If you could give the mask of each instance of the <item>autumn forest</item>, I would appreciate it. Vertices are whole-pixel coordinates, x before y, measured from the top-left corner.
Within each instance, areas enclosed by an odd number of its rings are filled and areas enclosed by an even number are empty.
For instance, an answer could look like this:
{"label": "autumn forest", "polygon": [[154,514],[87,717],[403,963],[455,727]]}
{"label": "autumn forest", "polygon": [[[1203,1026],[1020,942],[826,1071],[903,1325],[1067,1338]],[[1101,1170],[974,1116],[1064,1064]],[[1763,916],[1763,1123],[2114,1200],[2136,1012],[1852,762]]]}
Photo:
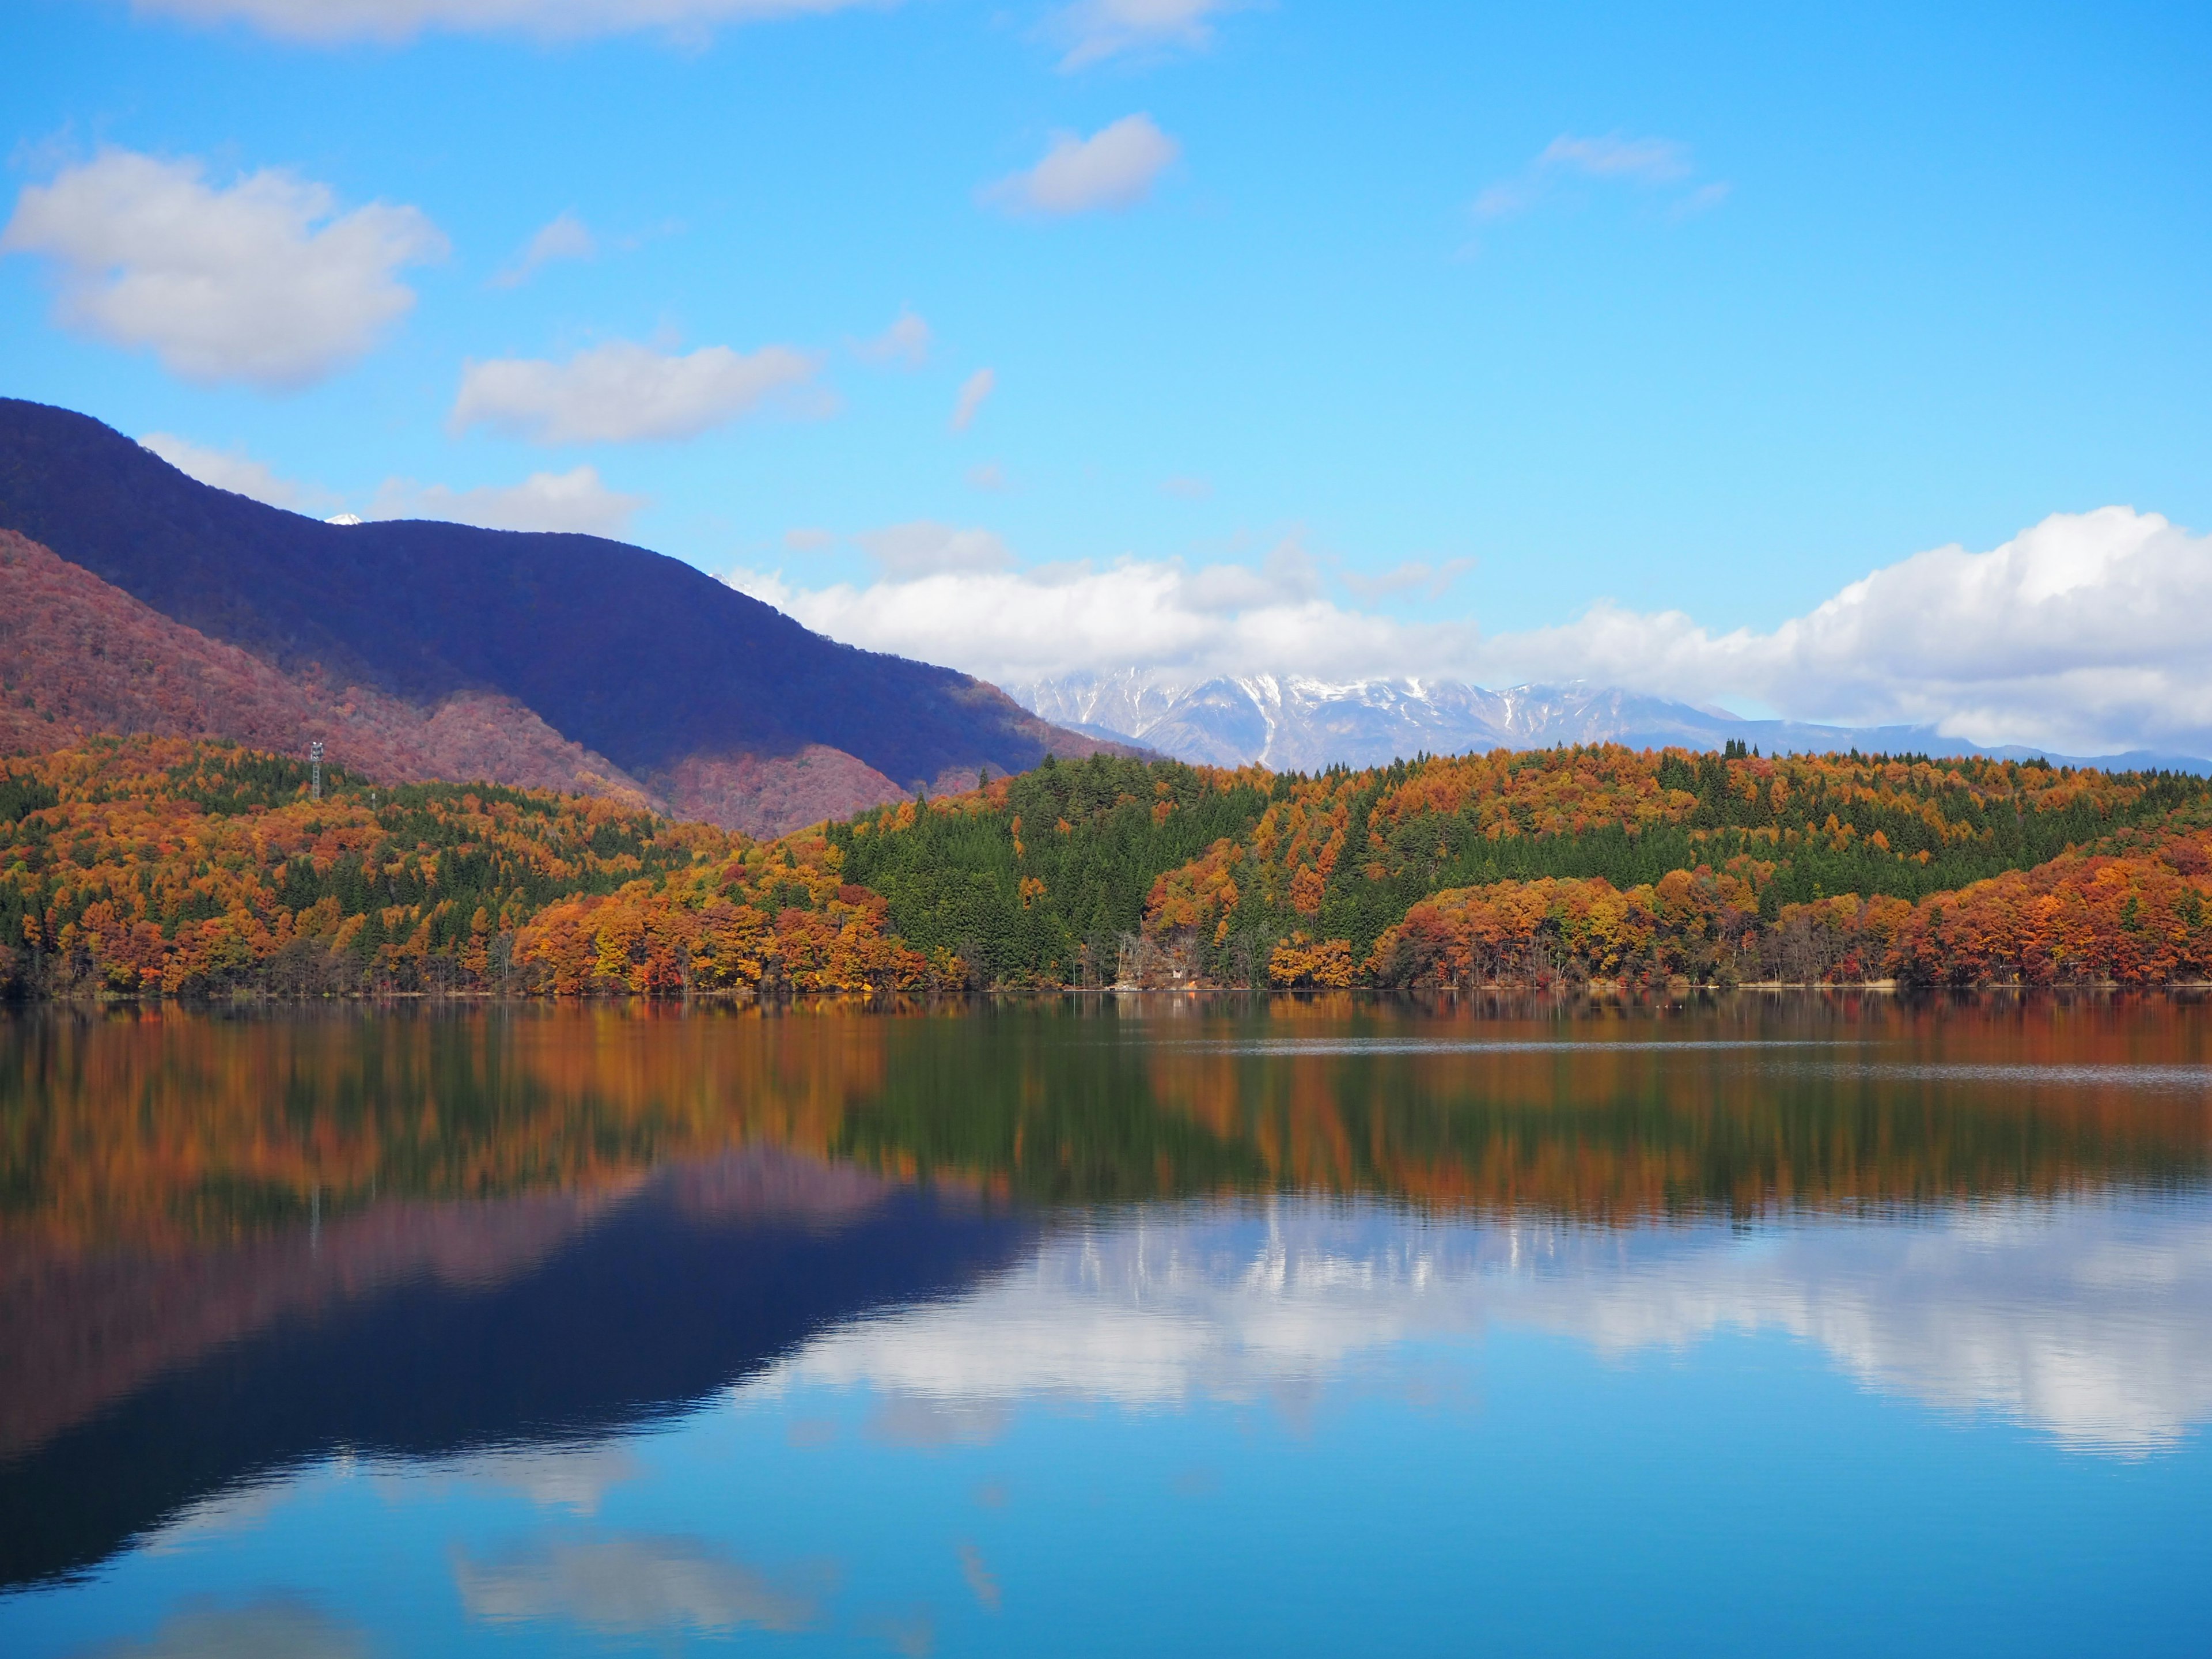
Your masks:
{"label": "autumn forest", "polygon": [[1313,988],[1851,982],[2172,984],[2212,978],[2212,783],[2187,775],[2112,773],[1994,759],[1642,752],[1607,745],[1438,758],[1304,776],[1105,757],[1044,763],[963,794],[904,802],[768,841],[664,818],[618,800],[477,784],[380,785],[332,766],[315,799],[305,763],[206,741],[112,738],[0,763],[0,987],[13,997],[918,994],[1122,985]]}

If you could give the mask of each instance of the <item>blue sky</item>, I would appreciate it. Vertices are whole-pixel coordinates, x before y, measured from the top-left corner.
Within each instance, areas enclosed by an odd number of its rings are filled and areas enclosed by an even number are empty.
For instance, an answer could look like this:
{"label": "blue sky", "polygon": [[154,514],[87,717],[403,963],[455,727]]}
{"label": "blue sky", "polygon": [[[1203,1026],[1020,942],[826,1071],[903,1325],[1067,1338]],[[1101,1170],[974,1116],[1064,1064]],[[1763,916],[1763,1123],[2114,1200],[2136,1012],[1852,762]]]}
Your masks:
{"label": "blue sky", "polygon": [[[298,40],[365,0],[15,0],[1,64],[15,210],[0,266],[3,389],[263,465],[306,507],[585,521],[746,581],[820,627],[1012,678],[1025,671],[958,632],[868,632],[908,579],[1134,563],[1227,582],[1194,605],[1304,607],[1322,630],[1259,631],[1289,658],[1371,622],[1366,668],[1533,672],[1571,670],[1830,717],[1899,710],[1820,706],[1808,678],[1667,668],[1650,641],[1610,662],[1577,626],[1593,604],[1769,637],[1856,580],[1949,543],[1983,554],[2049,517],[2125,504],[2194,532],[2212,528],[2212,15],[2198,6],[1867,8],[1820,18],[1749,6],[1363,7],[1135,0],[1012,8],[920,0],[746,21],[747,0],[393,0],[401,38]],[[234,335],[185,351],[154,296],[96,297],[161,230],[83,222],[114,207],[27,198],[122,154],[216,193],[271,168],[331,193],[301,238],[380,203],[385,258],[275,377]],[[658,422],[561,378],[578,356],[627,343],[647,370],[717,347],[705,401]],[[2203,542],[2170,534],[2145,581],[2160,608],[2204,575]],[[927,326],[919,365],[861,351],[906,312]],[[1975,729],[2033,738],[2078,685]],[[532,238],[566,213],[569,250],[510,282]],[[1121,146],[1032,177],[1054,145],[1105,134]],[[469,363],[544,364],[526,374],[462,391]],[[498,496],[536,474],[571,481],[530,507]],[[963,430],[951,423],[961,388],[988,369],[990,388]],[[1904,712],[1975,718],[1954,688]],[[1097,642],[1087,665],[1147,655],[1140,640]],[[2147,730],[2121,710],[2102,736]]]}

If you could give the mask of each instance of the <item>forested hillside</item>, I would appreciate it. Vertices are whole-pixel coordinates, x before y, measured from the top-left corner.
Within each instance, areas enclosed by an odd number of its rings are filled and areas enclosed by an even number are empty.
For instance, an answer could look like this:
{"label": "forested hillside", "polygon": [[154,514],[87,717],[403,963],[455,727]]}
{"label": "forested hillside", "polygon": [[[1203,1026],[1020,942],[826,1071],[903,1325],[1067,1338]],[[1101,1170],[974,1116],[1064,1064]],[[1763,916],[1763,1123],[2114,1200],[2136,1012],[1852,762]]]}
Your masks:
{"label": "forested hillside", "polygon": [[2193,776],[2055,769],[2039,763],[1632,751],[1610,745],[1443,759],[1304,777],[1095,756],[762,842],[599,799],[453,783],[381,788],[337,770],[312,801],[303,765],[220,744],[108,738],[0,769],[0,987],[21,995],[428,991],[671,994],[707,991],[923,992],[1133,983],[1319,987],[1901,979],[1910,982],[2188,981],[2212,977],[2212,783]]}
{"label": "forested hillside", "polygon": [[[2212,801],[2212,784],[2189,775],[2109,775],[1993,760],[1659,754],[1598,746],[1410,762],[1310,777],[1104,760],[1046,766],[933,811],[875,811],[830,830],[851,878],[884,894],[893,928],[916,945],[957,951],[1003,982],[1082,982],[1122,969],[1122,937],[1132,933],[1165,955],[1170,975],[1230,982],[1341,982],[1399,971],[1375,950],[1419,902],[1439,893],[1564,878],[1590,884],[1586,896],[1654,887],[1673,874],[1701,896],[1707,945],[1752,928],[1772,933],[1814,903],[1848,894],[1911,902],[2033,866],[2133,826],[2161,826]],[[1718,953],[1692,951],[1656,970],[1719,972]],[[1617,975],[1623,961],[1551,964]],[[1515,975],[1547,970],[1533,958],[1497,964]]]}

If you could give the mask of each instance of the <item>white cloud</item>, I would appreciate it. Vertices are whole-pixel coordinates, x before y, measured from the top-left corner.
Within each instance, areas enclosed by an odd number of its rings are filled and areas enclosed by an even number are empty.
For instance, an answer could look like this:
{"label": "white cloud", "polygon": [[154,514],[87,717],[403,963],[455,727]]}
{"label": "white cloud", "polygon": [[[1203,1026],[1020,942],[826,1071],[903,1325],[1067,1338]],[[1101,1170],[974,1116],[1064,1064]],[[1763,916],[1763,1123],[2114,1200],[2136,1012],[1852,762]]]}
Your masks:
{"label": "white cloud", "polygon": [[802,526],[787,530],[783,538],[785,546],[793,552],[815,552],[826,550],[836,545],[837,538],[828,530],[817,527]]}
{"label": "white cloud", "polygon": [[[1680,612],[1638,613],[1602,603],[1564,626],[1485,637],[1472,619],[1407,622],[1332,599],[1310,558],[1288,544],[1260,567],[1126,558],[1109,565],[939,567],[906,574],[889,568],[873,584],[800,587],[777,573],[738,572],[733,583],[841,641],[950,665],[1003,684],[1136,669],[1191,682],[1218,674],[1299,674],[1336,682],[1424,676],[1496,685],[1583,679],[1703,704],[1752,699],[1789,718],[1827,723],[1935,725],[1945,736],[2091,755],[2139,747],[2212,756],[2212,690],[2201,618],[2212,613],[2212,540],[2124,507],[2055,516],[1987,554],[1943,547],[1884,568],[1771,632],[1712,633]],[[1448,573],[1401,568],[1379,582],[1432,585]]]}
{"label": "white cloud", "polygon": [[950,424],[955,431],[964,431],[970,426],[983,404],[994,391],[996,383],[995,370],[985,367],[969,376],[963,384],[958,392]]}
{"label": "white cloud", "polygon": [[998,462],[991,461],[981,464],[969,469],[966,474],[966,480],[972,488],[992,493],[1004,492],[1009,486],[1009,480],[1002,466]]}
{"label": "white cloud", "polygon": [[1177,158],[1180,147],[1141,112],[1120,119],[1086,139],[1072,133],[1054,134],[1045,156],[1032,167],[987,187],[981,193],[984,202],[1012,213],[1064,216],[1103,210],[1127,210],[1146,198],[1160,173]]}
{"label": "white cloud", "polygon": [[329,493],[281,477],[264,463],[250,457],[240,449],[216,450],[167,433],[144,434],[138,441],[145,448],[199,482],[292,511],[313,512],[333,503]]}
{"label": "white cloud", "polygon": [[513,262],[491,279],[491,286],[513,289],[529,280],[544,264],[558,260],[585,260],[596,257],[599,243],[585,222],[571,210],[564,210],[535,233]]}
{"label": "white cloud", "polygon": [[1210,481],[1201,477],[1188,475],[1175,475],[1163,481],[1160,486],[1161,493],[1177,498],[1194,501],[1209,499],[1212,493],[1212,486]]}
{"label": "white cloud", "polygon": [[[1654,187],[1680,185],[1692,176],[1693,169],[1688,147],[1673,140],[1655,137],[1629,138],[1615,134],[1589,137],[1563,133],[1545,148],[1518,175],[1487,185],[1477,197],[1471,210],[1477,221],[1496,221],[1526,211],[1544,199],[1564,175]],[[1679,198],[1672,210],[1677,218],[1711,210],[1724,199],[1730,187],[1726,183],[1708,183]]]}
{"label": "white cloud", "polygon": [[889,579],[908,580],[945,573],[998,571],[1010,565],[1012,555],[1002,539],[988,530],[960,528],[923,520],[864,533],[855,538]]}
{"label": "white cloud", "polygon": [[724,347],[708,347],[682,355],[665,353],[636,343],[616,340],[558,363],[543,360],[468,362],[449,423],[457,433],[478,424],[544,444],[687,439],[752,412],[779,394],[787,398],[812,381],[820,367],[818,357],[786,346],[768,346],[748,355]]}
{"label": "white cloud", "polygon": [[138,12],[204,24],[240,23],[280,39],[321,45],[362,40],[401,42],[427,32],[517,34],[542,39],[575,39],[659,29],[687,38],[720,24],[740,24],[833,12],[863,3],[865,0],[132,0]]}
{"label": "white cloud", "polygon": [[866,362],[909,369],[918,368],[927,362],[933,336],[927,322],[909,308],[904,307],[882,334],[854,345],[854,355]]}
{"label": "white cloud", "polygon": [[1080,0],[1055,15],[1049,27],[1053,36],[1068,43],[1060,67],[1069,70],[1119,55],[1176,47],[1200,51],[1212,43],[1212,33],[1208,19],[1231,8],[1236,0]]}
{"label": "white cloud", "polygon": [[1947,735],[1983,743],[2026,742],[2075,753],[2152,745],[2212,754],[2212,686],[2202,618],[2212,613],[2212,538],[2193,535],[2157,515],[2111,506],[2084,514],[2055,514],[1988,553],[1953,545],[1918,554],[1851,584],[1814,611],[1765,635],[1741,629],[1717,636],[1678,611],[1644,616],[1602,605],[1567,626],[1497,641],[1491,659],[1508,670],[1542,661],[1557,675],[1590,673],[1692,701],[1732,694],[1756,698],[1796,717],[1856,723],[1930,723]]}
{"label": "white cloud", "polygon": [[419,486],[409,480],[390,479],[381,486],[365,515],[372,520],[417,519],[440,520],[501,530],[565,532],[619,538],[626,533],[631,516],[650,503],[647,497],[618,492],[605,487],[594,466],[580,465],[565,473],[537,472],[518,485],[454,489],[441,484]]}
{"label": "white cloud", "polygon": [[443,258],[447,241],[418,209],[374,203],[339,216],[331,191],[279,169],[258,171],[222,190],[208,185],[199,163],[110,149],[42,185],[26,186],[0,239],[0,251],[47,256],[60,270],[58,314],[64,325],[124,347],[152,349],[169,371],[198,384],[241,381],[276,391],[316,383],[368,350],[380,333],[410,309],[416,295],[394,276],[404,265]]}
{"label": "white cloud", "polygon": [[813,590],[793,586],[779,573],[736,572],[731,582],[836,639],[962,668],[1001,683],[1019,683],[1088,669],[1153,668],[1224,673],[1252,664],[1297,665],[1302,672],[1357,674],[1382,662],[1395,673],[1421,672],[1437,662],[1468,660],[1474,631],[1469,625],[1419,627],[1346,610],[1327,599],[1311,562],[1294,544],[1283,545],[1260,567],[1127,559],[1103,568],[1085,564],[1024,569],[1008,568],[1003,543],[969,543],[974,556],[929,559],[917,535],[914,554],[878,555],[884,575],[866,586],[843,583]]}

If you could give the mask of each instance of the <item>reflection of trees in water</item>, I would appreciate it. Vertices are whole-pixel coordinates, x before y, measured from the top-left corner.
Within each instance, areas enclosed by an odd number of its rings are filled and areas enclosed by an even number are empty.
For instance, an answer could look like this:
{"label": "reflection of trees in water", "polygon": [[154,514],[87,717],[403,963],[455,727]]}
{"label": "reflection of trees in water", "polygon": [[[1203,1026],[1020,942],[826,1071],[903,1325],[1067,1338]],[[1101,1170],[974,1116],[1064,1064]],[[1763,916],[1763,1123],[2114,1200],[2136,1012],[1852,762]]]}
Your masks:
{"label": "reflection of trees in water", "polygon": [[[375,1195],[445,1198],[622,1185],[655,1164],[761,1144],[854,1159],[890,1177],[962,1180],[1048,1201],[1108,1201],[1215,1190],[1297,1188],[1600,1218],[1690,1210],[1913,1201],[2199,1180],[2206,1165],[2203,1088],[2129,1086],[2127,1067],[2206,1064],[2207,1010],[2167,1000],[1902,1005],[1881,998],[1736,998],[1678,1015],[1506,1001],[1434,1008],[1322,998],[1017,1004],[951,1015],[876,1015],[821,1006],[775,1013],[616,1007],[228,1018],[166,1007],[97,1018],[45,1015],[0,1024],[0,1209],[8,1234],[64,1248],[208,1241],[343,1213]],[[2038,1085],[2033,1067],[2118,1068],[2110,1078]],[[1867,1058],[1938,1067],[1918,1075],[1853,1070]]]}
{"label": "reflection of trees in water", "polygon": [[[927,1022],[893,1028],[882,1089],[854,1100],[837,1151],[890,1164],[1004,1177],[1013,1190],[1041,1199],[1105,1201],[1237,1188],[1374,1194],[1441,1206],[1543,1210],[1588,1219],[1703,1210],[1750,1213],[1770,1206],[1920,1203],[1972,1195],[2046,1194],[2106,1184],[2160,1185],[2200,1179],[2207,1162],[2203,1090],[2147,1091],[2113,1080],[2050,1086],[2008,1079],[1855,1075],[1850,1066],[1880,1042],[1881,1059],[1983,1068],[2201,1064],[2206,1051],[2202,1014],[2172,1005],[1904,1007],[1886,1000],[1742,1001],[1693,1020],[1616,1018],[1571,1021],[1510,1004],[1442,1020],[1345,998],[1252,1005],[1265,1013],[1106,1023],[994,1030],[988,1021]],[[1361,1049],[1367,1040],[1499,1044],[1478,1051]],[[1668,1038],[1845,1046],[1778,1048],[1640,1046]]]}

